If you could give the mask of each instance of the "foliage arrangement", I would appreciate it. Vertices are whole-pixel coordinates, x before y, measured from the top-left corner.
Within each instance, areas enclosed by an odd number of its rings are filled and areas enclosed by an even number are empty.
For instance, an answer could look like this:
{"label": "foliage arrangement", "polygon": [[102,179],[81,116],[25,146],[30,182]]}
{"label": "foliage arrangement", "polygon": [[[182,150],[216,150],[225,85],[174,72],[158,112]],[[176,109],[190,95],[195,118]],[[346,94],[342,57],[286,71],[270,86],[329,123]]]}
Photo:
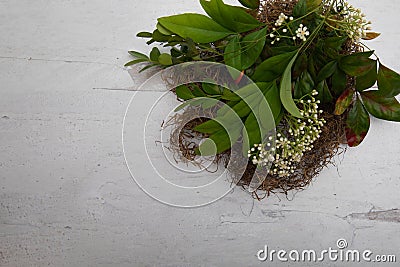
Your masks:
{"label": "foliage arrangement", "polygon": [[[271,136],[261,136],[256,118],[263,114],[255,114],[246,103],[253,101],[256,107],[259,99],[248,94],[246,102],[223,88],[205,83],[180,86],[175,90],[177,97],[188,104],[196,97],[207,97],[222,101],[232,108],[242,120],[248,134],[249,141],[244,149],[251,165],[273,164],[265,182],[260,188],[270,192],[276,189],[288,190],[305,186],[329,160],[334,154],[331,150],[337,149],[341,140],[345,139],[350,147],[358,146],[365,138],[370,127],[370,116],[389,121],[400,121],[400,105],[395,96],[400,93],[400,75],[383,64],[376,55],[363,42],[377,38],[379,34],[371,31],[371,24],[360,10],[352,6],[345,0],[239,0],[242,6],[227,5],[221,0],[199,0],[207,15],[189,13],[159,18],[154,32],[141,32],[136,36],[150,39],[146,44],[158,43],[170,48],[170,53],[161,53],[157,47],[153,48],[149,56],[135,51],[128,52],[136,58],[125,66],[147,62],[143,70],[156,66],[164,68],[186,62],[206,61],[223,63],[238,70],[252,79],[261,90],[273,113],[277,132],[273,155],[269,154]],[[217,153],[226,153],[232,147],[227,134],[217,119],[199,122],[192,130],[205,134],[217,144]],[[226,119],[226,112],[221,112],[221,120]],[[240,138],[241,129],[237,129],[236,139]],[[249,166],[246,171],[254,172],[254,167]],[[241,77],[233,77],[239,84]],[[244,92],[250,88],[240,88]],[[325,143],[330,147],[324,150]],[[329,143],[334,139],[336,144]],[[306,161],[312,162],[305,166]]]}

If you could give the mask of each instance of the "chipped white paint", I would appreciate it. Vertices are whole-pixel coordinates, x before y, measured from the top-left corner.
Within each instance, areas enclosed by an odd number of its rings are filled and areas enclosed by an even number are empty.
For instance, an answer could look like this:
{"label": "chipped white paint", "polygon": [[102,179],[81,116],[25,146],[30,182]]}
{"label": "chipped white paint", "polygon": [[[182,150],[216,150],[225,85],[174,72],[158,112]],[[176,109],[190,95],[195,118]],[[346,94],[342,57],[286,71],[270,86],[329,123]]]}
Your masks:
{"label": "chipped white paint", "polygon": [[[110,89],[125,89],[133,86],[130,77],[120,66],[129,59],[125,51],[131,48],[148,51],[142,40],[135,39],[134,34],[141,30],[152,29],[158,16],[187,11],[197,11],[201,8],[195,1],[183,0],[166,1],[156,0],[143,1],[111,0],[92,1],[78,0],[57,0],[19,1],[1,0],[0,5],[0,95],[0,266],[254,266],[259,264],[254,254],[266,244],[276,248],[293,249],[320,249],[335,245],[337,238],[346,238],[351,248],[370,249],[378,253],[396,254],[400,257],[399,213],[400,169],[400,125],[373,120],[371,131],[362,147],[348,150],[345,156],[337,158],[338,168],[329,168],[305,191],[298,193],[291,202],[283,196],[273,196],[261,202],[255,202],[239,188],[220,201],[204,208],[188,210],[164,206],[145,195],[132,181],[124,163],[121,145],[121,128],[124,111],[133,92]],[[400,7],[396,1],[382,0],[360,0],[355,2],[361,6],[374,23],[375,29],[383,34],[378,40],[371,43],[386,64],[400,71],[399,16]]]}

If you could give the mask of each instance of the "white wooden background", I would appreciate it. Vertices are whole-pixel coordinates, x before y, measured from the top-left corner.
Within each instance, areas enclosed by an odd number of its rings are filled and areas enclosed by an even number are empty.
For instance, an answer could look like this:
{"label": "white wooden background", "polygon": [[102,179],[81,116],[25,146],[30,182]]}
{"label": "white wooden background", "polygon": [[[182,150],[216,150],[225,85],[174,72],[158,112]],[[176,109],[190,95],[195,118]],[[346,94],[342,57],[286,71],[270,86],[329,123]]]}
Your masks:
{"label": "white wooden background", "polygon": [[[255,253],[265,245],[278,249],[322,249],[335,246],[337,238],[346,238],[351,249],[372,249],[376,253],[400,255],[400,203],[400,124],[372,120],[372,128],[365,141],[359,148],[349,149],[341,163],[324,171],[307,190],[299,193],[291,200],[275,197],[256,203],[239,189],[216,203],[199,209],[181,209],[165,206],[151,199],[134,184],[124,162],[121,141],[121,130],[124,113],[131,96],[132,79],[121,66],[130,58],[125,51],[132,49],[150,51],[143,40],[135,38],[137,31],[153,29],[157,17],[176,13],[201,11],[198,2],[189,0],[100,0],[96,1],[78,0],[0,0],[0,254],[0,266],[245,266],[268,265],[258,262]],[[400,33],[399,2],[390,0],[358,0],[352,2],[363,8],[374,24],[375,30],[384,33],[378,40],[371,43],[385,63],[400,71]]]}

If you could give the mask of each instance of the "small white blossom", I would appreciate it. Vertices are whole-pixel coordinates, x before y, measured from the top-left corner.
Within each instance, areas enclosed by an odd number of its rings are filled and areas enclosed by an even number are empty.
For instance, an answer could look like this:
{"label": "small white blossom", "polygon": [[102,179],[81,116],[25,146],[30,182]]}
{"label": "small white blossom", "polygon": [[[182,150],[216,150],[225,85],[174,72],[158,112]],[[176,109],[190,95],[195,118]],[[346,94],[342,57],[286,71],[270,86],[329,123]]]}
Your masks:
{"label": "small white blossom", "polygon": [[308,30],[307,31],[307,27],[303,26],[303,24],[300,24],[299,28],[296,31],[296,36],[301,39],[301,40],[306,41],[306,36],[309,36],[310,34]]}

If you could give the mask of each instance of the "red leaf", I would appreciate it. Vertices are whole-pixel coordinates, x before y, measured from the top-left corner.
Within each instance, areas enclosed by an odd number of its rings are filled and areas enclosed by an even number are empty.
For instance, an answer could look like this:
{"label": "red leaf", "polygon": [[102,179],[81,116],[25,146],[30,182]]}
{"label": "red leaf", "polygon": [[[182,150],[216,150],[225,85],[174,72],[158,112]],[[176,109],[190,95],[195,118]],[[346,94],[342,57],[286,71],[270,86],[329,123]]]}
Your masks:
{"label": "red leaf", "polygon": [[354,147],[359,145],[365,138],[370,127],[370,118],[368,113],[359,99],[357,99],[352,108],[350,109],[346,123],[346,136],[349,147]]}
{"label": "red leaf", "polygon": [[343,93],[337,100],[334,113],[336,115],[342,115],[347,109],[350,105],[353,99],[354,94],[354,90],[350,88],[343,92]]}
{"label": "red leaf", "polygon": [[392,121],[400,122],[400,103],[393,97],[386,98],[381,96],[379,91],[368,91],[361,94],[364,104],[369,113],[375,117],[381,119]]}

